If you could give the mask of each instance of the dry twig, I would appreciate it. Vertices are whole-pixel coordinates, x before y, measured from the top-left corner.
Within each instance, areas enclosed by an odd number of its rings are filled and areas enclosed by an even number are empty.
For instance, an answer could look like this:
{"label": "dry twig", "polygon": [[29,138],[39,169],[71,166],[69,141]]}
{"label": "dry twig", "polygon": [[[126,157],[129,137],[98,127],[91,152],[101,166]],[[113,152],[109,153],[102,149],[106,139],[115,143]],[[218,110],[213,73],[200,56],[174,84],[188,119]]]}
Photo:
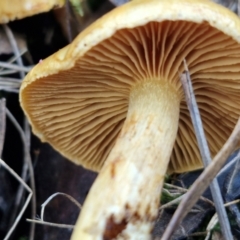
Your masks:
{"label": "dry twig", "polygon": [[23,72],[27,73],[33,68],[31,67],[26,67],[24,66],[22,67],[18,65],[9,63],[3,62],[0,61],[0,67],[6,68],[9,69],[13,69],[19,71],[25,71]]}
{"label": "dry twig", "polygon": [[1,99],[0,102],[0,156],[1,158],[2,154],[4,143],[6,127],[6,103],[5,99]]}
{"label": "dry twig", "polygon": [[50,201],[57,196],[61,195],[68,198],[71,201],[81,210],[82,207],[80,203],[71,196],[67,194],[59,192],[57,192],[50,196],[41,206],[41,214],[40,218],[35,220],[31,219],[27,219],[28,222],[32,222],[34,223],[46,225],[54,227],[64,228],[73,229],[74,227],[74,225],[62,224],[48,222],[44,221],[44,214],[45,208]]}
{"label": "dry twig", "polygon": [[15,219],[14,223],[13,224],[9,230],[7,234],[4,238],[3,240],[8,240],[11,235],[19,222],[30,201],[32,196],[32,191],[28,186],[15,171],[11,168],[1,159],[0,160],[0,166],[2,165],[13,177],[17,179],[29,193],[29,194],[21,210],[18,215]]}
{"label": "dry twig", "polygon": [[[200,114],[195,97],[188,68],[185,60],[184,59],[185,74],[182,74],[181,79],[182,85],[184,90],[186,101],[190,114],[195,132],[202,160],[205,168],[212,162],[210,151],[208,145],[203,128],[202,122]],[[215,206],[217,212],[219,217],[219,220],[222,231],[224,238],[230,240],[234,240],[232,235],[230,226],[222,197],[220,189],[218,182],[215,177],[210,184],[210,188]]]}
{"label": "dry twig", "polygon": [[[32,204],[32,217],[34,217],[36,213],[36,206],[35,185],[34,174],[31,160],[29,152],[30,150],[30,128],[25,117],[24,118],[24,131],[22,130],[20,126],[14,118],[13,115],[12,117],[9,111],[7,113],[10,118],[20,133],[21,136],[22,132],[23,132],[24,138],[22,138],[24,147],[24,154],[23,156],[24,162],[21,175],[22,179],[26,182],[27,176],[27,171],[29,168],[30,176],[30,183],[33,191]],[[7,36],[14,53],[14,58],[13,58],[17,63],[19,67],[24,68],[22,59],[21,57],[22,53],[19,51],[17,43],[11,30],[7,25],[3,25],[4,30]],[[24,186],[20,185],[19,189],[18,189],[15,202],[15,206],[12,212],[12,222],[15,217],[17,213],[23,193],[23,187]],[[32,240],[34,239],[35,225],[36,224],[32,224],[30,230],[30,235],[29,239]],[[23,79],[25,75],[25,73],[23,69],[19,70],[21,79]],[[19,81],[15,81],[16,86]],[[14,90],[10,88],[12,92]],[[19,90],[15,90],[16,93]],[[17,86],[20,87],[20,84]],[[6,82],[6,77],[5,80]],[[13,80],[12,83],[14,82]]]}
{"label": "dry twig", "polygon": [[[36,197],[34,193],[36,192],[35,189],[35,185],[34,172],[30,155],[29,150],[28,152],[29,147],[27,143],[26,137],[24,132],[21,127],[18,123],[17,121],[8,109],[6,107],[6,112],[7,116],[11,121],[14,125],[18,131],[20,135],[21,139],[23,143],[24,149],[26,156],[27,166],[25,167],[28,167],[30,175],[30,183],[32,190],[33,195],[32,204],[32,217],[35,217],[36,213]],[[34,238],[34,226],[31,230],[30,238],[28,239],[33,240]],[[22,197],[22,192],[21,195],[18,197],[17,195],[17,199]],[[18,207],[18,206],[15,206],[16,210]],[[15,204],[16,205],[16,201]]]}
{"label": "dry twig", "polygon": [[196,181],[193,184],[181,202],[178,208],[175,212],[168,226],[161,239],[166,240],[170,239],[173,232],[196,202],[202,194],[206,189],[212,180],[217,174],[227,159],[230,155],[235,149],[236,145],[240,142],[240,117],[231,135],[227,141],[222,148],[214,158],[210,165],[206,168]]}

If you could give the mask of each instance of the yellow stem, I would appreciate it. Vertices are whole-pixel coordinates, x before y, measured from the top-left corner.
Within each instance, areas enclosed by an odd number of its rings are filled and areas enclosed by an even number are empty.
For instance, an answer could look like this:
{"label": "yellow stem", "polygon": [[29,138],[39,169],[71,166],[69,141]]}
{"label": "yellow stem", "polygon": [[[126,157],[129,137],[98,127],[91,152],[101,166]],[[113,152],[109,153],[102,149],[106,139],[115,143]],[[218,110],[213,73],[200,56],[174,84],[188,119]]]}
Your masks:
{"label": "yellow stem", "polygon": [[130,94],[128,114],[123,127],[113,148],[89,193],[77,222],[71,240],[78,240],[142,239],[150,239],[150,235],[155,219],[157,215],[161,191],[165,175],[176,136],[178,127],[180,98],[175,88],[171,85],[164,81],[146,81],[133,87]]}

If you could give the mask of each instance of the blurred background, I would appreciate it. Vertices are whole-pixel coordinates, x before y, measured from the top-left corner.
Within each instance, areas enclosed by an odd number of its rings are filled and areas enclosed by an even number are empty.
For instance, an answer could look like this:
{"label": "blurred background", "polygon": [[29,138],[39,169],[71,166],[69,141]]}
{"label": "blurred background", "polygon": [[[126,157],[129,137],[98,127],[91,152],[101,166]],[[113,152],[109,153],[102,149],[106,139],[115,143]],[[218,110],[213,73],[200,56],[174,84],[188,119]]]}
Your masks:
{"label": "blurred background", "polygon": [[[29,203],[26,210],[8,239],[21,240],[33,239],[38,240],[45,240],[58,239],[65,240],[69,239],[72,231],[70,228],[60,228],[39,224],[35,225],[34,238],[32,234],[33,226],[25,219],[34,219],[40,217],[41,205],[53,194],[59,192],[68,194],[82,204],[97,174],[87,170],[68,161],[49,146],[40,142],[35,136],[31,134],[18,101],[18,93],[21,80],[30,68],[41,60],[47,57],[72,41],[76,35],[94,21],[110,10],[128,1],[124,0],[69,0],[61,7],[21,19],[0,25],[0,95],[2,100],[0,104],[0,154],[7,165],[11,168],[31,187],[32,173],[28,171],[28,162],[31,157],[35,180],[36,212],[33,211],[33,205]],[[24,205],[29,194],[5,167],[0,165],[0,240],[5,237]],[[205,239],[206,235],[194,236],[193,232],[204,232],[214,212],[213,206],[209,203],[202,201],[197,204],[204,210],[199,213],[190,213],[181,226],[185,231],[178,231],[172,239]],[[49,222],[74,225],[79,213],[79,208],[65,196],[59,195],[47,204],[44,215],[44,220]],[[153,238],[161,236],[176,206],[175,206],[161,214],[161,219],[157,223],[153,233]],[[187,181],[186,188],[197,178],[199,172],[181,176],[173,176],[169,182],[176,185],[181,181]],[[238,1],[228,0],[217,1],[237,13],[239,5]],[[173,200],[173,195],[167,193],[163,195],[162,204]],[[240,229],[233,224],[236,239],[240,239],[239,235]],[[216,227],[215,239],[221,239],[221,235]],[[25,137],[21,138],[21,130]],[[210,199],[209,192],[205,196]],[[17,50],[13,48],[15,43]]]}

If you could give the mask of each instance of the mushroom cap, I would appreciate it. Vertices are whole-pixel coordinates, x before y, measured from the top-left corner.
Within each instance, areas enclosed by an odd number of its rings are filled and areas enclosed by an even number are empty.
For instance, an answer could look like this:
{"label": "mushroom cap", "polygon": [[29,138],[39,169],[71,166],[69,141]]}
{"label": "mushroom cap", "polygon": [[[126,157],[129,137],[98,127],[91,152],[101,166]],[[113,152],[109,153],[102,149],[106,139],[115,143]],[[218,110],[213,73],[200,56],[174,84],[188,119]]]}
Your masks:
{"label": "mushroom cap", "polygon": [[169,172],[182,172],[202,168],[202,163],[189,113],[187,108],[180,81],[180,74],[184,71],[183,60],[187,62],[207,139],[212,156],[218,152],[229,136],[235,125],[240,114],[240,20],[236,15],[227,9],[208,0],[200,0],[196,1],[188,0],[135,0],[115,9],[98,20],[78,35],[72,43],[36,65],[23,81],[20,93],[20,102],[32,126],[33,132],[43,141],[49,142],[59,152],[74,162],[96,171],[100,170],[114,143],[124,122],[128,108],[129,92],[134,85],[141,81],[151,79],[163,80],[172,82],[181,95],[179,127],[169,166]]}
{"label": "mushroom cap", "polygon": [[7,23],[10,21],[17,19],[21,19],[25,17],[31,16],[39,13],[46,12],[50,10],[55,7],[60,7],[64,5],[65,1],[66,0],[1,0],[0,3],[0,23]]}

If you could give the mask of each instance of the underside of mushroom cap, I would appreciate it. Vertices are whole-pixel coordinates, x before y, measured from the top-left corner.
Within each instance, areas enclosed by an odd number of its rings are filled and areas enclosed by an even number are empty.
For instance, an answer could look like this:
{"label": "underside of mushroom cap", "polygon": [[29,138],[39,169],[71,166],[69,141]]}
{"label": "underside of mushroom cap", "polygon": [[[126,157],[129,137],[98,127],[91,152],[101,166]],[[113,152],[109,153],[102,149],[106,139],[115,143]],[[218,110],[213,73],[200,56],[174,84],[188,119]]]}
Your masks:
{"label": "underside of mushroom cap", "polygon": [[155,80],[171,82],[181,97],[179,128],[169,167],[169,172],[182,172],[201,168],[202,164],[189,114],[181,88],[180,75],[183,71],[183,59],[187,62],[209,146],[213,157],[217,153],[229,136],[240,114],[240,21],[237,16],[225,8],[206,0],[197,1],[185,0],[136,0],[114,10],[97,21],[84,31],[68,46],[38,64],[26,77],[22,85],[20,97],[21,104],[32,126],[34,132],[41,140],[51,143],[53,147],[75,163],[99,171],[109,153],[122,127],[128,108],[129,93],[136,84],[142,81]]}
{"label": "underside of mushroom cap", "polygon": [[46,12],[50,10],[55,7],[60,7],[64,5],[65,0],[1,0],[0,3],[0,23],[7,23],[16,19],[21,19],[25,17],[31,16],[39,13]]}

